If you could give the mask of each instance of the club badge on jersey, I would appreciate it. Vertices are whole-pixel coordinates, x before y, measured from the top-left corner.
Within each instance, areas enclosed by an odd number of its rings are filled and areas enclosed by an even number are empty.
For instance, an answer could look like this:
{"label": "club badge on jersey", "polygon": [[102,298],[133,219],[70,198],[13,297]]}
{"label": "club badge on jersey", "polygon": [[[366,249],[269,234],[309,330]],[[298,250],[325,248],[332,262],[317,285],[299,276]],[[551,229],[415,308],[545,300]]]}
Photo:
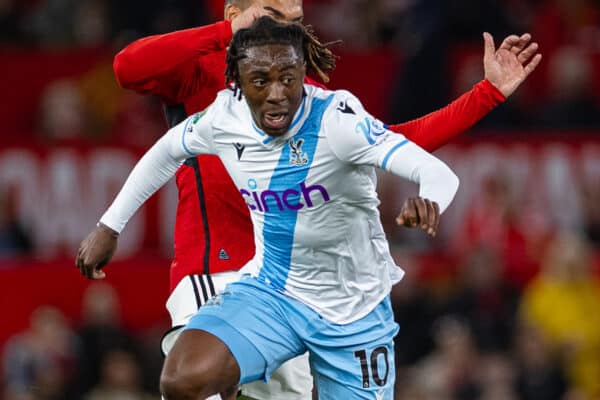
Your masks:
{"label": "club badge on jersey", "polygon": [[308,156],[302,151],[302,146],[305,140],[301,138],[296,141],[295,142],[293,138],[288,141],[291,150],[290,155],[289,161],[291,165],[300,166],[308,164]]}

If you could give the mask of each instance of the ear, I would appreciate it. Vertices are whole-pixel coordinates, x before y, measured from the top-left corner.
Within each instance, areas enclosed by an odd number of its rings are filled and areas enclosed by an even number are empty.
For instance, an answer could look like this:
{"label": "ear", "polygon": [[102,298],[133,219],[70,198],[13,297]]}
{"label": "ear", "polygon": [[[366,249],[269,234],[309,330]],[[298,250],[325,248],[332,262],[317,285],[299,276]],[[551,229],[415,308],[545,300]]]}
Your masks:
{"label": "ear", "polygon": [[235,18],[241,14],[242,10],[238,7],[232,4],[228,4],[225,9],[224,12],[224,19],[230,21],[231,21]]}

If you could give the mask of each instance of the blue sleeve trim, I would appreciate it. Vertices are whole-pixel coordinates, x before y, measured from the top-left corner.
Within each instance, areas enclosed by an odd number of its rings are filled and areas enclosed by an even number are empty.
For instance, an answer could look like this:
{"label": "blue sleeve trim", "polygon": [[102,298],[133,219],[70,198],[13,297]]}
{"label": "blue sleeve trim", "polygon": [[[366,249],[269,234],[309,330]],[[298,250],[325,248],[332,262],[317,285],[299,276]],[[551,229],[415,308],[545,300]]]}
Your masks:
{"label": "blue sleeve trim", "polygon": [[192,153],[185,143],[185,134],[186,136],[188,126],[192,118],[188,118],[184,127],[184,130],[182,134],[182,139],[181,139],[183,150],[191,156],[196,156],[196,154]]}
{"label": "blue sleeve trim", "polygon": [[407,138],[401,142],[395,145],[387,154],[384,158],[382,164],[382,169],[387,170],[387,165],[392,155],[400,148],[406,144],[410,142]]}

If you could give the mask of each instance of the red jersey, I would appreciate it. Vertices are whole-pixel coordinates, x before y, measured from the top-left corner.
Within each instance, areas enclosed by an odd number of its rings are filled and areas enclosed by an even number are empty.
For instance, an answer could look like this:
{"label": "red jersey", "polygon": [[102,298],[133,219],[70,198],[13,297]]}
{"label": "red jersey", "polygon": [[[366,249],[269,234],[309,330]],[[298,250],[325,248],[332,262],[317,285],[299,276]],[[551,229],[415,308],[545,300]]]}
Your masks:
{"label": "red jersey", "polygon": [[[203,155],[187,160],[177,172],[176,179],[179,195],[174,238],[175,255],[171,267],[171,291],[186,275],[215,273],[240,269],[254,254],[254,237],[248,209],[221,162],[216,156]],[[205,109],[214,99],[218,91],[225,88],[225,67],[226,49],[232,37],[231,24],[227,20],[214,24],[141,39],[129,45],[115,57],[114,68],[117,79],[122,87],[142,93],[156,94],[164,101],[167,120],[171,127],[182,121],[186,116]],[[427,150],[432,151],[473,125],[505,98],[489,81],[484,80],[446,107],[418,119],[403,124],[391,125],[389,129],[400,133]]]}

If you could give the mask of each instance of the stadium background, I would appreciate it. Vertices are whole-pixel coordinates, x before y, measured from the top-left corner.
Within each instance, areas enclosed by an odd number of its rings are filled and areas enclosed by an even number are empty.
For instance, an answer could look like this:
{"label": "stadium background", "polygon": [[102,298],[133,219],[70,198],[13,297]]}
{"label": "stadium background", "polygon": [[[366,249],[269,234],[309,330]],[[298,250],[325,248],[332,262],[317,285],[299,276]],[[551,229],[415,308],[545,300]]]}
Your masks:
{"label": "stadium background", "polygon": [[[398,399],[600,399],[600,112],[600,4],[591,0],[305,0],[306,19],[326,39],[344,39],[336,51],[341,57],[330,87],[352,89],[372,113],[389,122],[409,120],[444,105],[482,78],[483,30],[493,33],[498,44],[507,33],[531,31],[544,56],[542,64],[517,93],[469,132],[437,153],[457,171],[462,183],[457,199],[442,220],[442,234],[434,240],[393,226],[394,215],[405,196],[415,193],[415,187],[381,174],[382,216],[397,262],[407,270],[407,277],[392,293],[400,331],[397,343]],[[116,85],[111,66],[113,54],[136,37],[215,22],[223,12],[221,0],[129,0],[0,0],[0,91],[2,95],[0,149],[0,344],[3,399],[117,399],[117,392],[131,399],[157,398],[157,378],[162,361],[157,344],[169,323],[164,307],[176,196],[173,185],[161,191],[125,230],[116,261],[108,267],[106,283],[84,281],[73,264],[76,248],[112,198],[136,160],[166,129],[158,101],[123,91]]]}

